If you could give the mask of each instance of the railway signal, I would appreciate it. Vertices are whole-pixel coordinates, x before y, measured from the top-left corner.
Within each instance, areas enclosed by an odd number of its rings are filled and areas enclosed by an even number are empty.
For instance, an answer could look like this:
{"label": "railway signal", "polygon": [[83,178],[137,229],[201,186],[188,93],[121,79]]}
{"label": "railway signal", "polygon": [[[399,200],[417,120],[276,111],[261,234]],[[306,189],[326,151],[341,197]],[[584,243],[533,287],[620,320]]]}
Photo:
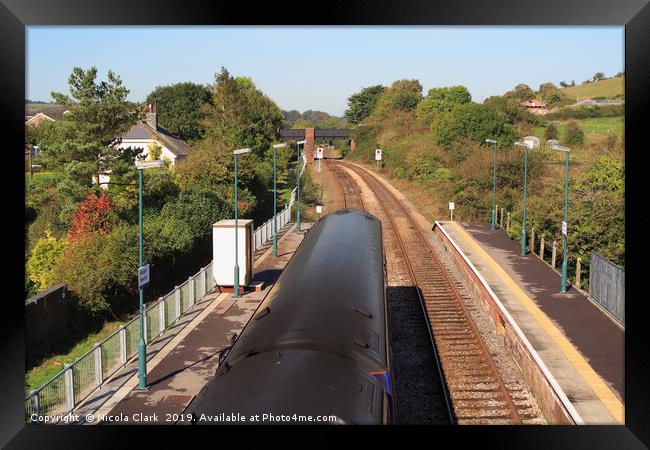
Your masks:
{"label": "railway signal", "polygon": [[383,160],[382,159],[382,149],[377,148],[375,151],[375,157],[377,168],[377,172],[379,169],[379,161]]}

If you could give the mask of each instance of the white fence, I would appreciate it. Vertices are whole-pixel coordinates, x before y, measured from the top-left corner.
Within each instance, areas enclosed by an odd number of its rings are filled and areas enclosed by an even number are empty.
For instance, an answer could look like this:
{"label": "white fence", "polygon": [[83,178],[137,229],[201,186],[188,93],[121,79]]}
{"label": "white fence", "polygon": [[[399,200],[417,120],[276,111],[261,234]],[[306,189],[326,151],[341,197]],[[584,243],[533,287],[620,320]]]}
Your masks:
{"label": "white fence", "polygon": [[[140,333],[139,314],[117,331],[95,345],[93,349],[87,352],[28,395],[25,400],[26,421],[31,423],[34,416],[55,418],[69,413],[91,394],[101,387],[106,380],[125,366],[130,359],[136,355]],[[212,290],[215,285],[212,275],[212,262],[181,285],[146,308],[144,326],[146,343],[152,342],[173,324],[200,299]],[[254,231],[254,247],[256,251],[273,236],[273,217]],[[291,210],[296,198],[296,187],[291,194],[289,203],[276,217],[278,231],[290,221]],[[303,153],[303,165],[301,175],[304,171],[307,161]]]}
{"label": "white fence", "polygon": [[[69,413],[86,398],[100,387],[110,377],[125,366],[130,359],[136,355],[140,333],[139,314],[90,350],[38,388],[30,393],[25,400],[26,421],[31,422],[33,416],[48,416],[52,418]],[[215,286],[212,275],[212,262],[165,296],[156,301],[145,309],[145,342],[149,343],[178,321],[180,317]]]}

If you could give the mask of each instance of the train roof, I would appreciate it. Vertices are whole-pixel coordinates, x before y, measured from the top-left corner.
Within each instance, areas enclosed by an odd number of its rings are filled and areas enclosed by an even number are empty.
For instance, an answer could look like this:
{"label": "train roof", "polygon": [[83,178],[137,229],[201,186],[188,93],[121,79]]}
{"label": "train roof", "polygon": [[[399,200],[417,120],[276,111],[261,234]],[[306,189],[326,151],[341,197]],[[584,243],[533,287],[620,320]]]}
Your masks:
{"label": "train roof", "polygon": [[[286,350],[255,355],[245,359],[208,383],[187,408],[185,412],[194,415],[197,424],[301,423],[306,424],[330,423],[347,424],[380,424],[384,416],[383,405],[383,390],[380,382],[357,366],[352,360],[324,353],[307,350]],[[317,422],[315,416],[333,416]],[[250,420],[255,415],[259,416],[259,421]],[[309,415],[315,420],[309,421]]]}

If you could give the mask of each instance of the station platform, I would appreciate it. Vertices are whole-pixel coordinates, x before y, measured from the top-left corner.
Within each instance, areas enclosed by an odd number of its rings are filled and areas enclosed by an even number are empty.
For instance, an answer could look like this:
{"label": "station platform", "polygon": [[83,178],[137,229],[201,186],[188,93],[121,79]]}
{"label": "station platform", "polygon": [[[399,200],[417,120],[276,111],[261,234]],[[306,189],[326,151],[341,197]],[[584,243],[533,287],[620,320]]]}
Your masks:
{"label": "station platform", "polygon": [[[304,237],[311,224],[302,223],[300,232],[296,232],[294,224],[278,238],[278,258],[273,258],[271,245],[256,256],[252,285],[262,286],[257,289],[249,289],[238,298],[233,298],[232,293],[213,292],[203,297],[178,325],[152,344],[147,353],[147,371],[148,391],[137,390],[137,358],[103,388],[104,393],[84,402],[76,413],[82,418],[80,424],[121,425],[155,424],[164,425],[173,424],[198,392],[214,375],[221,351],[230,345],[233,335],[238,335],[268,293]],[[92,423],[84,419],[90,412],[93,416]]]}
{"label": "station platform", "polygon": [[[456,255],[456,265],[461,266],[475,285],[483,284],[484,303],[494,310],[492,316],[497,322],[497,330],[506,335],[512,342],[519,341],[521,345],[513,344],[520,356],[517,360],[523,372],[535,383],[546,383],[546,392],[552,392],[557,404],[556,409],[563,409],[570,422],[589,424],[624,424],[624,329],[588,299],[584,292],[573,287],[564,294],[560,293],[561,275],[534,255],[520,256],[520,242],[511,239],[503,229],[491,230],[490,224],[462,223],[438,220],[433,227],[434,235],[446,246],[446,250]],[[546,398],[542,402],[552,403],[552,399]]]}

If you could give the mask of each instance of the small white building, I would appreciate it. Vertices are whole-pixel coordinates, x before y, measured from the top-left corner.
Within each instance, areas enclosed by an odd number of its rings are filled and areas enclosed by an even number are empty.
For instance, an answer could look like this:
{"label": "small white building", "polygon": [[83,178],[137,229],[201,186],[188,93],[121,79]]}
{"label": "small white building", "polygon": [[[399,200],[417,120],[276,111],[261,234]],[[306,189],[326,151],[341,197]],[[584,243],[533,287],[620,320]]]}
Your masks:
{"label": "small white building", "polygon": [[125,149],[130,147],[142,149],[141,155],[148,156],[149,147],[156,142],[162,147],[161,152],[160,159],[166,160],[170,161],[172,166],[186,158],[191,148],[185,141],[175,136],[168,131],[158,125],[157,114],[150,104],[145,120],[135,125],[126,133],[121,136],[121,141],[117,146],[117,148]]}

